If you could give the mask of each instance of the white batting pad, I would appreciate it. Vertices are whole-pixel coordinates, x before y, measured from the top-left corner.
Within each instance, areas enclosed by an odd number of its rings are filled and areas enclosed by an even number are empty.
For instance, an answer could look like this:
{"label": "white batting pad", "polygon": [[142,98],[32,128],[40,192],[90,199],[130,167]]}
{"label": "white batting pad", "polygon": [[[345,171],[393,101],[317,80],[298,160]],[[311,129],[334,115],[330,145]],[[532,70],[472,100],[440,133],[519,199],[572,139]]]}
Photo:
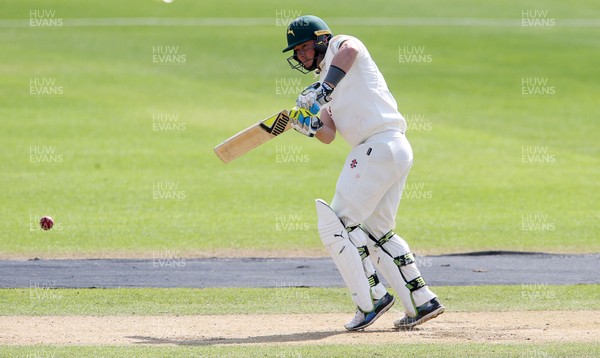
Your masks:
{"label": "white batting pad", "polygon": [[394,261],[393,257],[404,255],[410,252],[409,247],[405,240],[395,234],[392,238],[383,244],[383,248],[389,253],[384,252],[380,247],[375,246],[373,241],[369,239],[369,247],[373,261],[377,270],[389,283],[394,289],[400,298],[403,305],[408,315],[412,317],[416,316],[416,308],[437,296],[426,286],[412,292],[406,287],[407,282],[412,280],[421,276],[420,271],[415,263],[399,267]]}
{"label": "white batting pad", "polygon": [[[354,246],[358,248],[363,247],[368,249],[367,246],[369,240],[366,233],[359,227],[358,227],[348,233],[349,239]],[[369,277],[373,275],[377,276],[376,272],[371,259],[370,255],[365,257],[361,255],[362,262],[364,271],[367,277]],[[373,299],[377,300],[384,296],[387,292],[386,288],[385,288],[381,282],[371,287],[371,293]],[[359,248],[359,255],[361,254],[361,250]]]}
{"label": "white batting pad", "polygon": [[346,285],[350,291],[352,299],[357,306],[364,312],[369,312],[374,309],[368,280],[365,274],[360,256],[356,247],[350,242],[348,233],[343,225],[335,213],[324,200],[316,199],[316,205],[318,220],[318,229],[322,241],[329,254],[332,258]]}

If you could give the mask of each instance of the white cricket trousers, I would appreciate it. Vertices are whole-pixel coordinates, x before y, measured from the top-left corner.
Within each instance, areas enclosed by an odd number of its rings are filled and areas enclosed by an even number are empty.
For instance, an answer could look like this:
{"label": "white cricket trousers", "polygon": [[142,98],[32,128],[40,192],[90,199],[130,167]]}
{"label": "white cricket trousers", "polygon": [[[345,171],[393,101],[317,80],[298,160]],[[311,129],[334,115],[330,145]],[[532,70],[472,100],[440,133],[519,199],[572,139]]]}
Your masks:
{"label": "white cricket trousers", "polygon": [[413,162],[413,155],[411,146],[404,134],[397,131],[386,131],[372,136],[364,142],[352,149],[347,158],[336,185],[336,190],[331,207],[347,228],[361,224],[371,235],[378,239],[395,228],[396,223],[395,219],[406,180]]}

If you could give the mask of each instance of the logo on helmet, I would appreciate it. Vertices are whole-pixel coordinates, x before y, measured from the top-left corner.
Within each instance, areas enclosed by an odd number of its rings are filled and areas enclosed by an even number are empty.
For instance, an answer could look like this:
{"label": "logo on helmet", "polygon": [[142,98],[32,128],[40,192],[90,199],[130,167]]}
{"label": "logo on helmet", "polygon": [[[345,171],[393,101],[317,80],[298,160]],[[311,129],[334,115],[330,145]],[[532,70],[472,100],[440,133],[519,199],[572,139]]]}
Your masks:
{"label": "logo on helmet", "polygon": [[290,35],[295,36],[294,31],[290,28],[288,28],[287,33],[288,34],[292,34]]}

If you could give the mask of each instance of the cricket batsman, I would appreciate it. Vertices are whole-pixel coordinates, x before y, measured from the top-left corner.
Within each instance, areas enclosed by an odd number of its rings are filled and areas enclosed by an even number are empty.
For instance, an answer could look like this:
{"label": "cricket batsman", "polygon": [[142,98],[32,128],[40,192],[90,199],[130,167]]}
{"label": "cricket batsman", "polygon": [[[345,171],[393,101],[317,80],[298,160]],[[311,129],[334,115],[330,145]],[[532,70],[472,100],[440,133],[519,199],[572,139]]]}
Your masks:
{"label": "cricket batsman", "polygon": [[354,318],[344,326],[349,331],[361,330],[372,324],[395,303],[395,297],[389,294],[378,278],[378,271],[389,282],[398,295],[406,312],[404,316],[394,322],[396,329],[408,329],[443,314],[444,308],[421,276],[407,242],[394,232],[396,215],[405,183],[413,161],[412,149],[405,135],[407,125],[383,77],[364,44],[355,37],[344,35],[334,36],[324,21],[316,16],[307,15],[295,19],[287,29],[287,46],[282,52],[294,51],[287,61],[291,67],[305,73],[316,71],[320,80],[304,90],[297,99],[297,108],[290,112],[291,124],[296,131],[327,144],[333,142],[337,131],[352,147],[339,176],[331,206],[321,199],[316,200],[319,235],[349,290],[353,301],[358,308]]}

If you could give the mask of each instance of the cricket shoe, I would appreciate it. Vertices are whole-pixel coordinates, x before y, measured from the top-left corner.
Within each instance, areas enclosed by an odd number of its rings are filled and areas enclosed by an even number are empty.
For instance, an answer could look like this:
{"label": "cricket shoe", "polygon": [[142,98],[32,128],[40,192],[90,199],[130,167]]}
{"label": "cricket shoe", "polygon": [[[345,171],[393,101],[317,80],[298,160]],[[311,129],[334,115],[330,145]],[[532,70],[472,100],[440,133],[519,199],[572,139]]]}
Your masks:
{"label": "cricket shoe", "polygon": [[355,316],[351,322],[345,324],[345,328],[350,331],[355,331],[363,329],[374,323],[380,316],[392,307],[395,301],[395,297],[387,293],[381,298],[374,303],[374,307],[373,311],[366,313],[358,309]]}
{"label": "cricket shoe", "polygon": [[417,308],[417,313],[416,317],[411,317],[406,314],[400,319],[394,322],[394,326],[398,329],[409,329],[417,325],[424,323],[429,320],[436,317],[444,312],[445,308],[444,306],[440,304],[437,298],[433,298],[433,299]]}

